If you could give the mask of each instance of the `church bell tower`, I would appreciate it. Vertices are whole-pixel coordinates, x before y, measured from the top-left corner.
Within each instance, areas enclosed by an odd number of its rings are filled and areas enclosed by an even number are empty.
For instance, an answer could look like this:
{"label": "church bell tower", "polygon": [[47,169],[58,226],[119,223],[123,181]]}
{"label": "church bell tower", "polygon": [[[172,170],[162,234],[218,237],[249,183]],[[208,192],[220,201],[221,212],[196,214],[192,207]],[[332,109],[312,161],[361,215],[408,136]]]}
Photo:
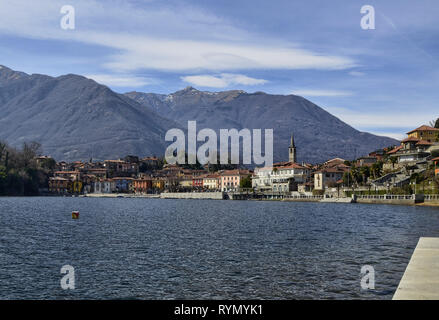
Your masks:
{"label": "church bell tower", "polygon": [[291,137],[289,149],[289,162],[291,162],[296,163],[297,161],[296,148],[293,134],[292,133]]}

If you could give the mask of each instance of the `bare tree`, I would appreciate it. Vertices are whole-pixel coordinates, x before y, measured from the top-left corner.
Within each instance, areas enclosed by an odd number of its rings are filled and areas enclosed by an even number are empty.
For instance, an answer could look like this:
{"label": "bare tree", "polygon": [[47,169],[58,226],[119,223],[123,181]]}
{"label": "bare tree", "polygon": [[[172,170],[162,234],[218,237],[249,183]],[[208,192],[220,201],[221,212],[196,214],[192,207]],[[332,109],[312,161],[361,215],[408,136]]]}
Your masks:
{"label": "bare tree", "polygon": [[29,142],[31,143],[24,142],[23,145],[21,152],[21,162],[24,168],[25,167],[29,167],[32,163],[33,160],[40,154],[41,150],[41,144],[37,142]]}
{"label": "bare tree", "polygon": [[439,130],[439,118],[438,118],[435,120],[430,121],[430,123],[429,123],[431,127],[438,128]]}

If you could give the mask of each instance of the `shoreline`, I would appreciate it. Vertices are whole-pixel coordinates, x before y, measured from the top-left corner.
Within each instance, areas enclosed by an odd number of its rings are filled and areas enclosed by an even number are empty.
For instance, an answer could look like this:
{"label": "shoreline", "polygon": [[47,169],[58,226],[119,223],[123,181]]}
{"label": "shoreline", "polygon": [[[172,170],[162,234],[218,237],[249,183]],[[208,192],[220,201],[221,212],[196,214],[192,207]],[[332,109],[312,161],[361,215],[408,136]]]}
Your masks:
{"label": "shoreline", "polygon": [[235,199],[227,199],[219,197],[217,193],[180,193],[178,196],[166,195],[166,193],[158,194],[137,194],[115,193],[113,194],[98,194],[76,195],[39,195],[25,196],[21,195],[9,196],[0,196],[0,198],[15,198],[38,197],[55,197],[78,198],[101,198],[99,199],[108,198],[131,198],[154,199],[170,199],[193,200],[221,200],[244,201],[268,201],[291,202],[305,202],[324,203],[347,204],[366,204],[389,205],[417,206],[422,207],[439,207],[439,201],[426,201],[418,203],[414,201],[410,203],[406,200],[396,200],[374,199],[371,201],[364,201],[361,199],[357,199],[354,201],[350,198],[336,198],[318,199],[310,197],[311,198],[257,198]]}

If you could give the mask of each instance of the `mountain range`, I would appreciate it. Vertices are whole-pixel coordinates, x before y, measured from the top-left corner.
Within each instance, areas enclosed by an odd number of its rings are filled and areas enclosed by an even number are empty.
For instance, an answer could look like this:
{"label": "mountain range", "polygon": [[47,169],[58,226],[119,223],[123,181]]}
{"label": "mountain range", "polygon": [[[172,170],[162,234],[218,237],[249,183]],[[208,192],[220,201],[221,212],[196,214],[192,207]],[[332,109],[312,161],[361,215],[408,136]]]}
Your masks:
{"label": "mountain range", "polygon": [[310,101],[300,96],[292,95],[274,95],[261,92],[249,93],[237,90],[218,92],[211,92],[199,91],[192,86],[168,95],[150,93],[130,92],[125,95],[153,111],[166,114],[169,118],[187,127],[187,120],[197,120],[197,128],[226,129],[235,128],[239,130],[243,128],[254,129],[274,128],[274,161],[288,160],[288,148],[293,133],[297,147],[298,161],[304,161],[313,163],[322,162],[335,157],[351,159],[366,155],[374,150],[400,143],[394,139],[358,131]]}
{"label": "mountain range", "polygon": [[148,155],[153,154],[161,155],[166,147],[164,135],[169,127],[180,127],[176,123],[163,117],[124,95],[116,93],[104,86],[84,77],[71,74],[58,77],[52,77],[44,75],[31,75],[15,72],[2,66],[0,70],[0,139],[5,141],[12,145],[18,146],[26,141],[36,141],[42,144],[43,151],[58,160],[112,159],[130,154]]}
{"label": "mountain range", "polygon": [[237,90],[218,92],[208,92],[189,87],[171,94],[162,94],[135,92],[120,94],[88,78],[72,74],[57,77],[19,72],[0,65],[0,139],[17,146],[26,141],[36,141],[42,144],[44,152],[59,160],[115,159],[130,154],[142,156],[163,154],[168,143],[164,138],[166,131],[171,128],[186,128],[188,120],[196,120],[198,129],[209,128],[217,130],[223,128],[274,129],[274,157],[276,161],[287,160],[290,135],[294,133],[299,160],[315,163],[335,157],[351,159],[364,155],[376,149],[396,144],[396,140],[358,131],[305,98],[294,95],[272,95],[261,92],[249,93]]}

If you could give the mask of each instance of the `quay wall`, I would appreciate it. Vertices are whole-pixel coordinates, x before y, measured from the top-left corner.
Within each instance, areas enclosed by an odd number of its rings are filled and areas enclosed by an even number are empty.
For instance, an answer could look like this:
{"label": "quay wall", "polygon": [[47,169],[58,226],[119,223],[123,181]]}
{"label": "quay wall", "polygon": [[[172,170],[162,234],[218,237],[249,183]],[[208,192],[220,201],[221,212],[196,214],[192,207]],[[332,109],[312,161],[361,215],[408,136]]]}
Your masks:
{"label": "quay wall", "polygon": [[224,199],[224,193],[222,192],[192,192],[172,193],[165,192],[160,194],[160,198],[165,199],[209,199],[220,200]]}
{"label": "quay wall", "polygon": [[391,199],[387,200],[383,199],[358,199],[357,198],[356,203],[369,204],[383,204],[402,205],[414,205],[415,203],[415,201],[411,199],[410,200],[402,199]]}
{"label": "quay wall", "polygon": [[358,203],[369,204],[380,204],[403,205],[413,205],[424,202],[424,195],[419,194],[415,195],[385,195],[373,196],[375,195],[367,196],[359,196],[355,195],[353,196],[354,202]]}
{"label": "quay wall", "polygon": [[80,195],[80,197],[103,198],[158,198],[161,197],[157,194],[142,194],[122,193],[107,193],[109,194],[103,193],[88,193],[90,194]]}

